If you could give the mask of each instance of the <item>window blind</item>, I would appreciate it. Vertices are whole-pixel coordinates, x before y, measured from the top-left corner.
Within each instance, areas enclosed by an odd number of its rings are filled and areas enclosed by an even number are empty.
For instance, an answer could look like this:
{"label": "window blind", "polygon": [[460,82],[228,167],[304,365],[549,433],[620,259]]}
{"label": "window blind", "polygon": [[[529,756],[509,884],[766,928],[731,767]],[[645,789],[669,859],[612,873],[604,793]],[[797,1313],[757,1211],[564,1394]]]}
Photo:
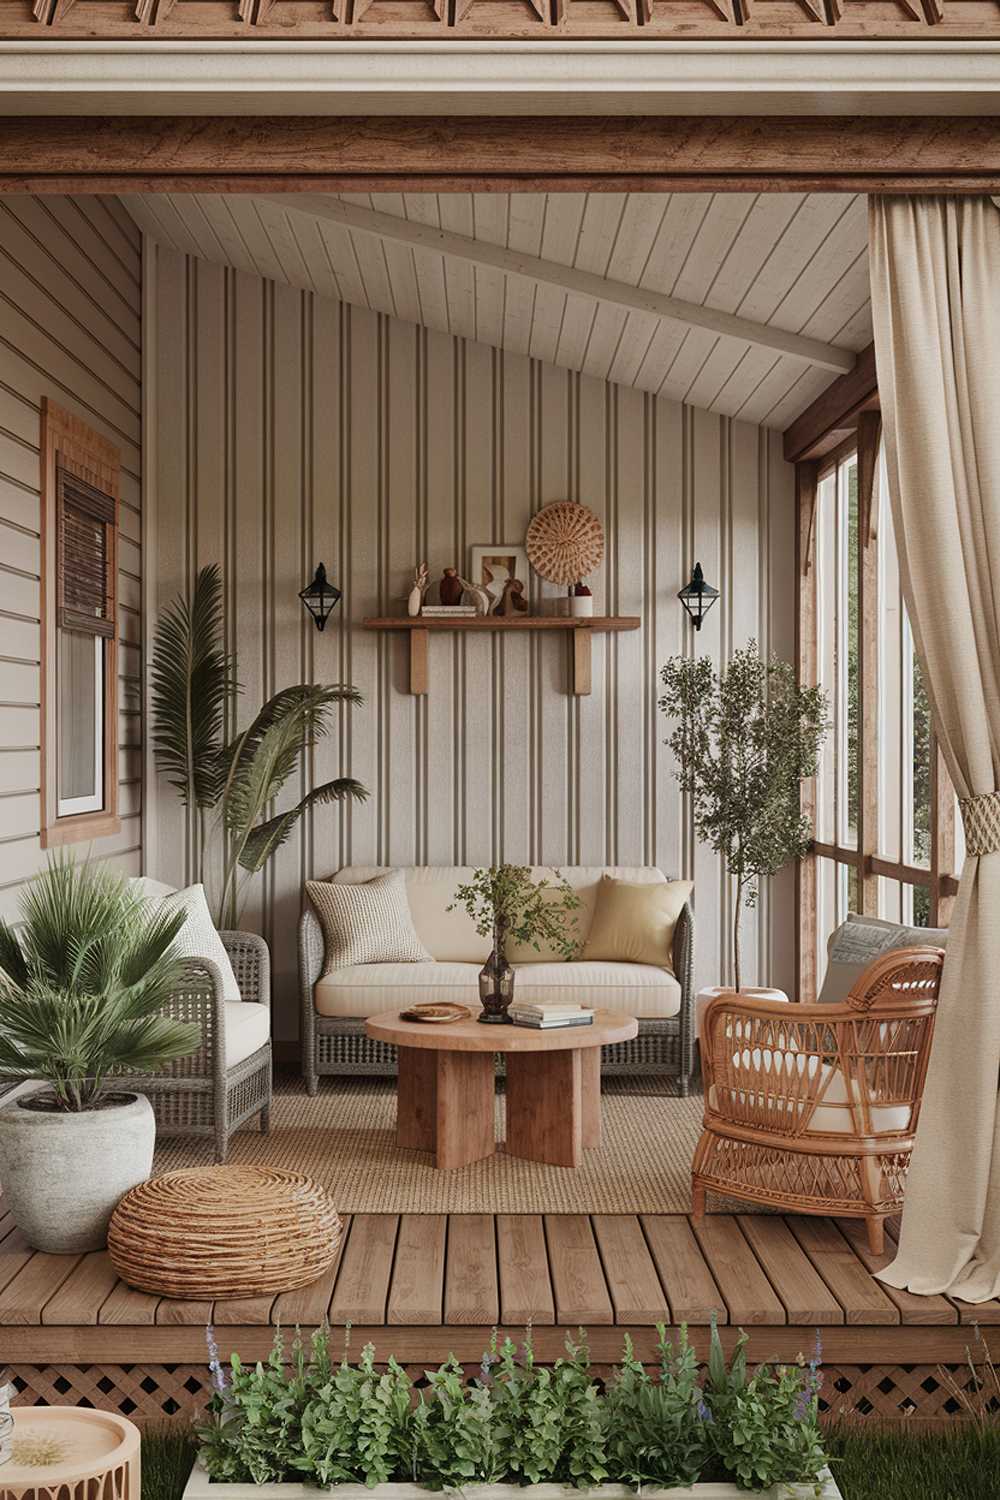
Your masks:
{"label": "window blind", "polygon": [[116,519],[116,500],[57,463],[58,541],[58,623],[62,628],[107,637],[115,635],[115,594],[113,532]]}

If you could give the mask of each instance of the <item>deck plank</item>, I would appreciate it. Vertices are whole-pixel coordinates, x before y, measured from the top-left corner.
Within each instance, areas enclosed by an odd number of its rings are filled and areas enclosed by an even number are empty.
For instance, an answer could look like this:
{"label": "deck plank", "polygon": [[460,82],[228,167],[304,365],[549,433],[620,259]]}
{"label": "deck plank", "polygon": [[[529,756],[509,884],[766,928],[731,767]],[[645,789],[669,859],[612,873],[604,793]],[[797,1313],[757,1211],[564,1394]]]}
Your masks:
{"label": "deck plank", "polygon": [[730,1215],[712,1213],[691,1225],[728,1308],[730,1322],[738,1324],[757,1324],[780,1325],[786,1321],[785,1308],[760,1266],[735,1217]]}
{"label": "deck plank", "polygon": [[147,1326],[155,1324],[157,1309],[161,1299],[156,1295],[140,1291],[119,1280],[103,1303],[98,1314],[98,1323],[107,1326]]}
{"label": "deck plank", "polygon": [[46,1304],[42,1311],[42,1323],[67,1326],[89,1326],[97,1324],[103,1303],[117,1284],[118,1277],[106,1251],[96,1251],[84,1255],[56,1293]]}
{"label": "deck plank", "polygon": [[418,1325],[440,1325],[442,1321],[442,1304],[447,1226],[447,1216],[443,1214],[403,1214],[400,1218],[396,1250],[388,1297],[387,1322],[391,1324]]}
{"label": "deck plank", "polygon": [[24,1268],[35,1252],[19,1229],[14,1228],[7,1233],[0,1244],[0,1290],[4,1287]]}
{"label": "deck plank", "polygon": [[330,1322],[340,1324],[347,1323],[373,1325],[384,1324],[399,1217],[394,1214],[358,1214],[353,1217],[349,1236],[341,1257],[341,1266],[330,1307]]}
{"label": "deck plank", "polygon": [[327,1317],[350,1227],[351,1215],[342,1215],[341,1239],[336,1258],[330,1269],[314,1282],[302,1288],[280,1294],[276,1299],[271,1314],[272,1320],[283,1327],[320,1325]]}
{"label": "deck plank", "polygon": [[593,1215],[592,1222],[617,1323],[653,1326],[669,1320],[670,1309],[638,1218],[632,1215]]}
{"label": "deck plank", "polygon": [[449,1216],[444,1301],[444,1322],[448,1325],[492,1326],[499,1321],[499,1302],[496,1231],[494,1217],[490,1214],[464,1214]]}
{"label": "deck plank", "polygon": [[570,1326],[614,1323],[614,1312],[589,1218],[581,1214],[545,1215],[545,1228],[558,1322]]}
{"label": "deck plank", "polygon": [[720,1323],[728,1323],[728,1310],[686,1216],[678,1215],[643,1215],[641,1223],[675,1323],[708,1324],[714,1311]]}
{"label": "deck plank", "polygon": [[161,1297],[158,1302],[155,1314],[155,1324],[163,1326],[196,1326],[205,1327],[214,1322],[214,1300],[193,1300]]}
{"label": "deck plank", "polygon": [[[958,1321],[958,1314],[953,1304],[944,1296],[923,1296],[879,1283],[883,1292],[898,1309],[902,1323],[916,1325],[940,1325],[953,1324]],[[880,1271],[895,1258],[895,1246],[889,1240],[887,1251],[877,1257],[868,1248],[865,1224],[858,1219],[842,1219],[837,1221],[839,1228],[858,1259],[870,1274]]]}
{"label": "deck plank", "polygon": [[846,1324],[886,1325],[900,1322],[900,1312],[857,1258],[835,1223],[829,1219],[803,1215],[789,1217],[787,1222],[805,1253],[844,1309]]}
{"label": "deck plank", "polygon": [[842,1324],[845,1320],[843,1308],[809,1261],[785,1221],[779,1215],[740,1215],[737,1221],[769,1280],[785,1307],[789,1324],[820,1325]]}
{"label": "deck plank", "polygon": [[546,1326],[555,1323],[555,1307],[543,1221],[538,1215],[497,1215],[498,1266],[500,1290],[500,1319],[506,1327],[516,1327],[528,1325]]}
{"label": "deck plank", "polygon": [[272,1309],[276,1298],[274,1293],[257,1296],[215,1299],[213,1321],[216,1326],[268,1326],[272,1321]]}
{"label": "deck plank", "polygon": [[10,1280],[0,1293],[0,1325],[20,1326],[41,1324],[44,1307],[82,1260],[80,1255],[63,1255],[35,1252]]}

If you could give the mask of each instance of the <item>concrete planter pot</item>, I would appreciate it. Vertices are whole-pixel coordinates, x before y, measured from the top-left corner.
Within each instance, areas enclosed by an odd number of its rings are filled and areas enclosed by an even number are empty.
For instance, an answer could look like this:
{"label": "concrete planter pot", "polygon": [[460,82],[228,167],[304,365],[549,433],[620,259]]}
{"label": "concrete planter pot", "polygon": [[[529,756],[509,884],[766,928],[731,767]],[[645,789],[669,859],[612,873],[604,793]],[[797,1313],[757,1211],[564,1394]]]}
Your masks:
{"label": "concrete planter pot", "polygon": [[104,1248],[111,1213],[122,1194],[150,1176],[155,1138],[155,1117],[146,1096],[130,1094],[104,1108],[73,1113],[47,1113],[24,1108],[24,1099],[0,1109],[0,1177],[6,1206],[26,1239],[38,1250],[53,1253],[76,1253]]}
{"label": "concrete planter pot", "polygon": [[[196,1462],[183,1495],[183,1500],[316,1500],[316,1487],[295,1482],[264,1484],[211,1483],[206,1471]],[[461,1489],[462,1500],[637,1500],[636,1492],[625,1486],[607,1484],[592,1489],[576,1490],[553,1484],[527,1486],[499,1485],[470,1485]],[[643,1488],[640,1500],[745,1500],[749,1492],[763,1500],[818,1500],[814,1485],[777,1485],[761,1491],[747,1492],[730,1483],[705,1482],[689,1487],[672,1487],[668,1489]],[[415,1484],[393,1483],[367,1488],[359,1484],[335,1484],[323,1492],[340,1500],[431,1500],[435,1493]],[[819,1500],[842,1500],[841,1493],[828,1470],[820,1479]]]}

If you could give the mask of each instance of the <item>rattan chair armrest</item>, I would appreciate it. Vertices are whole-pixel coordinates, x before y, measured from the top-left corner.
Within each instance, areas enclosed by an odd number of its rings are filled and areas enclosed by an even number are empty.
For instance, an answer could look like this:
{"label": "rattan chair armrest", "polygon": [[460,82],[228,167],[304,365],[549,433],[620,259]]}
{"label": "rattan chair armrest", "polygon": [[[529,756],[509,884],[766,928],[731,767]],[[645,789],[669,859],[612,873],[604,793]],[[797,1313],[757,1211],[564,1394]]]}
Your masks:
{"label": "rattan chair armrest", "polygon": [[242,1000],[271,1007],[270,955],[266,941],[258,934],[236,931],[221,931],[219,935],[231,960]]}
{"label": "rattan chair armrest", "polygon": [[183,980],[162,1004],[162,1012],[179,1020],[200,1022],[202,1029],[202,1043],[195,1053],[158,1068],[157,1072],[162,1075],[197,1076],[210,1076],[221,1071],[224,1054],[225,1008],[221,970],[212,960],[200,959],[186,961]]}
{"label": "rattan chair armrest", "polygon": [[311,1002],[312,990],[322,971],[325,957],[325,942],[322,927],[311,908],[307,908],[302,915],[299,926],[299,954],[300,980],[303,991],[308,991]]}

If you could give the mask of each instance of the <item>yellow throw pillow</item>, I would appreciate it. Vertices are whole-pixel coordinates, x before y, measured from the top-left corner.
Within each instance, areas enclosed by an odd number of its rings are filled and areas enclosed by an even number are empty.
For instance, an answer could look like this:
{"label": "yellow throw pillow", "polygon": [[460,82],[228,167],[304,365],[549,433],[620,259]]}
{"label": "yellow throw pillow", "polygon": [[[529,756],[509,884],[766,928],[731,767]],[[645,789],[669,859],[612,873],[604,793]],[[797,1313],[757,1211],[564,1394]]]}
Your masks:
{"label": "yellow throw pillow", "polygon": [[673,937],[676,924],[693,888],[693,882],[687,881],[632,883],[604,875],[598,888],[596,906],[582,957],[583,961],[626,962],[664,967],[673,973]]}

